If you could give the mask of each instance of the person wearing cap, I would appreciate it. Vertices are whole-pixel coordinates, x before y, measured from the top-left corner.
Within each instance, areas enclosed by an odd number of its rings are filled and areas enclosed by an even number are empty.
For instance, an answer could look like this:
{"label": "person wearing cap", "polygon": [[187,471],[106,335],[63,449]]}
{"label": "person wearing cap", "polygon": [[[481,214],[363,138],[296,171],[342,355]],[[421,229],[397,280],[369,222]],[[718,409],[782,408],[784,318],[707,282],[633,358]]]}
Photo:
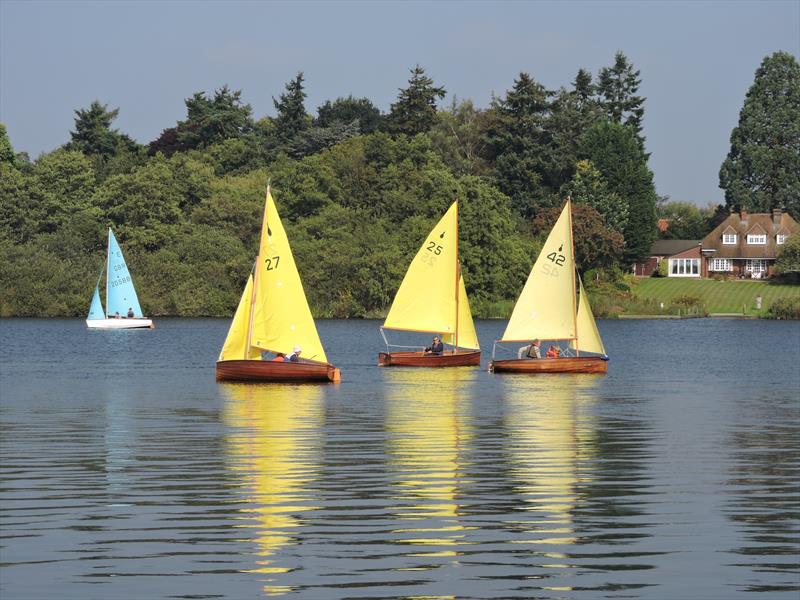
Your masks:
{"label": "person wearing cap", "polygon": [[288,356],[286,360],[290,362],[299,362],[300,356],[299,356],[301,352],[302,351],[300,346],[295,346],[293,350],[293,353]]}
{"label": "person wearing cap", "polygon": [[431,346],[426,347],[424,351],[426,355],[427,354],[439,355],[443,354],[444,350],[444,346],[439,337],[434,335]]}
{"label": "person wearing cap", "polygon": [[537,359],[541,358],[540,346],[540,342],[538,339],[534,339],[530,345],[522,347],[518,350],[518,359],[528,358]]}

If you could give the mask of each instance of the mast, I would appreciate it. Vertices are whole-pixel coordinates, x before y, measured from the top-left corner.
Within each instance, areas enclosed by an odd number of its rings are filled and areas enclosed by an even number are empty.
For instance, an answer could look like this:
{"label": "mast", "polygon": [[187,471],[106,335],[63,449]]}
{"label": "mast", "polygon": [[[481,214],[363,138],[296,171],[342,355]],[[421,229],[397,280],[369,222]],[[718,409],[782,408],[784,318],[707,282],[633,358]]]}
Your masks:
{"label": "mast", "polygon": [[455,280],[455,304],[456,308],[455,315],[455,328],[454,353],[457,353],[458,347],[459,306],[460,276],[460,265],[458,249],[458,236],[459,232],[458,221],[458,199],[456,199],[456,218],[455,241],[455,271],[456,275]]}
{"label": "mast", "polygon": [[105,303],[105,307],[104,312],[107,319],[109,316],[108,294],[109,288],[109,274],[108,270],[110,265],[110,250],[111,228],[108,228],[107,245],[106,275]]}
{"label": "mast", "polygon": [[247,343],[244,349],[244,354],[243,359],[247,359],[250,348],[252,345],[252,337],[254,322],[254,317],[257,293],[259,274],[260,249],[263,247],[265,234],[268,228],[267,220],[268,208],[268,201],[270,194],[270,182],[268,181],[267,191],[265,201],[264,215],[262,221],[262,227],[259,245],[259,252],[257,252],[254,271],[249,320],[248,328]]}
{"label": "mast", "polygon": [[575,337],[575,344],[576,356],[579,356],[578,341],[577,316],[576,296],[577,292],[576,285],[576,274],[577,266],[575,258],[572,219],[572,215],[571,196],[567,197],[569,224],[570,246],[572,254],[572,260],[573,266],[571,275],[572,279],[572,308],[573,322]]}

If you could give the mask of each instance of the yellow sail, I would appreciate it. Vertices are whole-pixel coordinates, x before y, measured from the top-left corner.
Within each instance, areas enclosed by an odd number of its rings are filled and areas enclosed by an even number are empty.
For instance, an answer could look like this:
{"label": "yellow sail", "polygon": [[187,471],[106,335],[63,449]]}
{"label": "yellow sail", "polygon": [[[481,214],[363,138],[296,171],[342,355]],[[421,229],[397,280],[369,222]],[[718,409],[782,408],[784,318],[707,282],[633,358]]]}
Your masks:
{"label": "yellow sail", "polygon": [[250,275],[236,311],[218,359],[220,361],[227,360],[260,359],[260,350],[249,346],[248,339],[248,331],[250,319],[253,284],[253,276]]}
{"label": "yellow sail", "polygon": [[[466,292],[463,276],[459,276],[459,283],[458,330],[458,339],[457,343],[458,347],[477,350],[480,348]],[[442,336],[443,343],[452,345],[456,345],[455,334],[447,334]]]}
{"label": "yellow sail", "polygon": [[[581,352],[587,352],[601,354],[605,355],[605,350],[591,310],[588,297],[583,286],[582,281],[579,281],[579,286],[580,294],[577,315],[577,326],[578,330],[577,349]],[[574,348],[576,347],[574,340],[570,345]]]}
{"label": "yellow sail", "polygon": [[320,362],[328,362],[318,335],[289,244],[287,237],[270,191],[268,191],[255,277],[256,298],[252,329],[251,345],[266,350],[290,354],[296,346],[302,347],[302,357]]}
{"label": "yellow sail", "polygon": [[431,231],[411,263],[399,288],[384,324],[384,328],[401,330],[440,333],[444,342],[451,345],[456,344],[455,333],[458,326],[458,347],[479,349],[465,288],[458,261],[458,203],[454,202],[443,217]]}
{"label": "yellow sail", "polygon": [[528,341],[536,338],[543,339],[575,339],[575,269],[571,233],[571,203],[568,199],[560,216],[544,244],[512,313],[502,341]]}

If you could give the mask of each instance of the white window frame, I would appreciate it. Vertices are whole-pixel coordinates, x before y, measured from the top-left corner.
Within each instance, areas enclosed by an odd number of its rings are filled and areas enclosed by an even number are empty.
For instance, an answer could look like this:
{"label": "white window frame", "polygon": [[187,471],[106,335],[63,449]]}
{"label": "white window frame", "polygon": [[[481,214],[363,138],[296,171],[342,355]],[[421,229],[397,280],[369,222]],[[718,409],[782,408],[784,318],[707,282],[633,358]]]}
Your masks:
{"label": "white window frame", "polygon": [[732,259],[726,258],[715,258],[710,260],[710,266],[709,270],[716,272],[733,272],[733,263]]}
{"label": "white window frame", "polygon": [[722,237],[722,241],[724,245],[737,245],[737,235],[734,233],[724,233]]}
{"label": "white window frame", "polygon": [[776,237],[776,241],[778,245],[781,245],[785,243],[789,236],[786,234],[778,234]]}
{"label": "white window frame", "polygon": [[765,273],[768,267],[766,259],[747,259],[745,265],[745,271],[752,273]]}
{"label": "white window frame", "polygon": [[678,258],[676,259],[669,259],[668,268],[668,277],[700,277],[700,258]]}
{"label": "white window frame", "polygon": [[747,245],[765,245],[767,242],[767,234],[747,234]]}

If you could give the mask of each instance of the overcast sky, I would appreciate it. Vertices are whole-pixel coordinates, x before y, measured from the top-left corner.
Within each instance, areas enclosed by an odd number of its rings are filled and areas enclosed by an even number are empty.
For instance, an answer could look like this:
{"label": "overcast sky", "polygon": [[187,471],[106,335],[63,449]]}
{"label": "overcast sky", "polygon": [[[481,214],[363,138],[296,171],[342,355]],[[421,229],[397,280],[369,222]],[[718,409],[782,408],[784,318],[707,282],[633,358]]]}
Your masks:
{"label": "overcast sky", "polygon": [[701,205],[724,200],[718,185],[718,168],[728,152],[730,134],[759,63],[778,49],[800,56],[800,1],[592,2],[216,2],[212,1],[134,2],[0,0],[0,116],[16,151],[27,151],[33,158],[68,141],[75,109],[87,107],[95,99],[121,111],[113,126],[144,144],[186,116],[184,100],[198,90],[211,92],[225,84],[241,91],[257,117],[275,114],[272,100],[298,71],[306,73],[307,109],[312,114],[327,100],[351,94],[370,99],[386,112],[416,63],[449,92],[444,104],[456,97],[486,108],[493,93],[502,96],[522,70],[550,89],[570,85],[580,67],[596,75],[621,50],[641,73],[640,94],[646,97],[644,131],[658,193]]}

